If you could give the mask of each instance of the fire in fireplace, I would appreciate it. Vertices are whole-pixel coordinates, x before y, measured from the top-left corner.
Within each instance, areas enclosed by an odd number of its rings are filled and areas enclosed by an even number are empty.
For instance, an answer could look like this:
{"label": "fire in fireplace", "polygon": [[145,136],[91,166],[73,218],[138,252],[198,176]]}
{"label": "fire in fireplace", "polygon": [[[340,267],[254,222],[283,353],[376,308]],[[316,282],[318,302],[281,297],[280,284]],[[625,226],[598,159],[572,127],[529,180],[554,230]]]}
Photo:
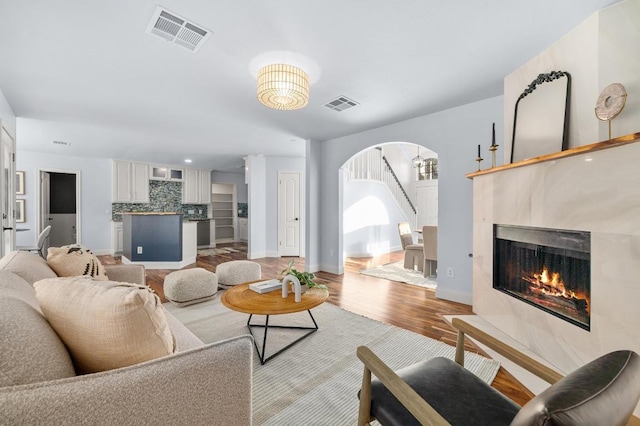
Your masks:
{"label": "fire in fireplace", "polygon": [[494,225],[494,288],[587,330],[590,329],[590,232],[502,225]]}

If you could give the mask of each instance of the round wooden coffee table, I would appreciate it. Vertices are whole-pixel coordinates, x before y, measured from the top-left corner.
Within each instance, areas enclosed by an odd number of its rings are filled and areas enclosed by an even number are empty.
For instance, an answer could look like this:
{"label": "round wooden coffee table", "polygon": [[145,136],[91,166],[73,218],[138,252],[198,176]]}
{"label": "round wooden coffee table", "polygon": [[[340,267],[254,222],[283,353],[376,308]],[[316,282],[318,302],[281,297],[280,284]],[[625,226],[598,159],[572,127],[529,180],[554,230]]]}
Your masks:
{"label": "round wooden coffee table", "polygon": [[[250,282],[232,287],[222,293],[221,300],[222,304],[232,310],[249,314],[247,325],[250,333],[254,338],[254,342],[261,364],[263,364],[318,330],[318,326],[310,310],[322,304],[328,297],[328,290],[316,287],[309,289],[302,295],[301,302],[295,302],[293,292],[289,292],[288,297],[283,299],[281,290],[278,290],[260,294],[249,289]],[[265,359],[265,352],[268,328],[311,330],[270,356]],[[269,325],[269,316],[301,312],[307,310],[314,326],[309,327]],[[262,350],[259,348],[252,329],[254,327],[264,328]],[[266,315],[265,324],[251,324],[252,315]]]}

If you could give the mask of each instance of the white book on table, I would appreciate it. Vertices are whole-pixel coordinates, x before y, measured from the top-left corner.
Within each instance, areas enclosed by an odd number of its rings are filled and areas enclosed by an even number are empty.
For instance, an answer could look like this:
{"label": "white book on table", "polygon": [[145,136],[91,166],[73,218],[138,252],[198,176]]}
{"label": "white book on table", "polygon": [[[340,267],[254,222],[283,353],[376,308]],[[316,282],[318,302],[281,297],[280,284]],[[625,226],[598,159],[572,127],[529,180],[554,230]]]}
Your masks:
{"label": "white book on table", "polygon": [[254,291],[261,294],[264,293],[280,289],[282,288],[282,284],[279,280],[275,279],[270,279],[272,280],[263,281],[250,284],[249,288]]}

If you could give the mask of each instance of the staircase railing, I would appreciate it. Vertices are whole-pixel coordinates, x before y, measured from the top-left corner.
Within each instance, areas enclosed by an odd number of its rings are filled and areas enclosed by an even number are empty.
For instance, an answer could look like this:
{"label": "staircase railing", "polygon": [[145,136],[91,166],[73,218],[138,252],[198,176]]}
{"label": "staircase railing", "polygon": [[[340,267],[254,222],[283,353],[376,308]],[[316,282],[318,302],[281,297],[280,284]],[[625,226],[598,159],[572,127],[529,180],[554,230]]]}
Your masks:
{"label": "staircase railing", "polygon": [[417,214],[416,209],[392,168],[387,159],[383,156],[380,148],[376,148],[365,151],[354,158],[347,166],[350,180],[371,180],[384,183],[387,187],[400,208],[406,216],[408,222],[415,226],[417,218]]}
{"label": "staircase railing", "polygon": [[414,214],[417,212],[415,207],[411,201],[406,191],[400,182],[387,159],[383,155],[382,159],[385,165],[383,176],[386,177],[393,177],[393,184],[387,183],[390,188],[394,188],[399,191],[396,198],[406,201],[411,212]]}

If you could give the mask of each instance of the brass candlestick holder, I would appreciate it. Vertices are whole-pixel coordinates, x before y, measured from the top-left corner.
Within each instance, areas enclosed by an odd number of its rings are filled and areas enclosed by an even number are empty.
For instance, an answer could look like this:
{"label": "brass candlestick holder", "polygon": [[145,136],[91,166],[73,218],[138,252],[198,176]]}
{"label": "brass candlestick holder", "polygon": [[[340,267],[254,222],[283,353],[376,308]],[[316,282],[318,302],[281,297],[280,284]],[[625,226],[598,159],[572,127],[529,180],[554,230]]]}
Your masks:
{"label": "brass candlestick holder", "polygon": [[498,145],[494,143],[494,144],[491,145],[489,149],[491,151],[492,161],[492,168],[496,167],[496,151],[499,145]]}
{"label": "brass candlestick holder", "polygon": [[478,163],[478,171],[482,170],[481,169],[481,161],[483,161],[483,158],[479,156],[476,159],[476,160]]}

